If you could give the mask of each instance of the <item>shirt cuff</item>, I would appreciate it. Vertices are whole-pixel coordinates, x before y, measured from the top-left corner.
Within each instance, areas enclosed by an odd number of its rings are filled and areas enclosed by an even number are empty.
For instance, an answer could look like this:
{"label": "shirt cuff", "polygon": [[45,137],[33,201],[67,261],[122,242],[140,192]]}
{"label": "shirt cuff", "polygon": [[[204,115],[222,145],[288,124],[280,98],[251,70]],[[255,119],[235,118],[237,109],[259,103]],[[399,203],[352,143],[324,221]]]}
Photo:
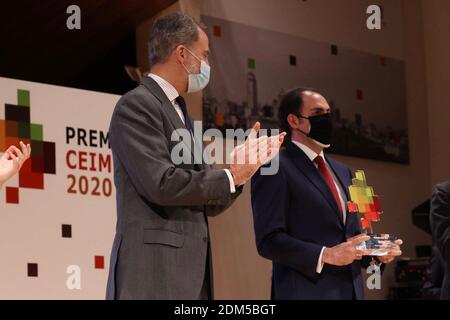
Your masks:
{"label": "shirt cuff", "polygon": [[224,170],[226,173],[228,177],[230,185],[230,191],[232,194],[236,192],[235,185],[233,177],[231,173],[228,169],[224,169]]}
{"label": "shirt cuff", "polygon": [[322,271],[324,265],[324,261],[323,263],[322,258],[325,247],[323,247],[320,254],[317,265],[316,270],[316,271],[319,275]]}

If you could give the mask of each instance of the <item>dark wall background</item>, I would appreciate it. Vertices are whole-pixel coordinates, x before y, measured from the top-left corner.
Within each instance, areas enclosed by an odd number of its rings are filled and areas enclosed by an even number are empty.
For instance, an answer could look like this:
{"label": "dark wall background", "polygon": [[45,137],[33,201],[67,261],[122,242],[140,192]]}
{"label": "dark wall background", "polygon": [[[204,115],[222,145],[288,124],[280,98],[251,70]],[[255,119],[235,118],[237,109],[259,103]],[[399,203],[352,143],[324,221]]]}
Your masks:
{"label": "dark wall background", "polygon": [[[42,1],[21,0],[17,1],[0,1],[0,76],[104,92],[122,94],[135,86],[124,70],[124,65],[136,66],[136,53],[135,28],[141,23],[175,2],[175,0],[77,0],[48,0]],[[73,4],[79,5],[81,12],[81,30],[69,30],[66,26],[66,20],[70,15],[66,13],[66,8]]]}

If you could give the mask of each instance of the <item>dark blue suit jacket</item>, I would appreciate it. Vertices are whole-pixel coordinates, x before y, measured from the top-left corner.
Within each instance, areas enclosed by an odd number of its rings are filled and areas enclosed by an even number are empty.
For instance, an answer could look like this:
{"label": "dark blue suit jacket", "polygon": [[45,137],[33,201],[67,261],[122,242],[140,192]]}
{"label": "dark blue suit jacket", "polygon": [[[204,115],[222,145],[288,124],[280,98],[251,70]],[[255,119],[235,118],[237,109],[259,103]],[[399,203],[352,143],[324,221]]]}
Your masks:
{"label": "dark blue suit jacket", "polygon": [[[360,261],[355,261],[350,266],[339,267],[326,264],[319,275],[316,270],[322,246],[332,247],[343,242],[348,238],[360,234],[360,228],[356,214],[348,213],[345,226],[339,216],[338,207],[330,189],[314,164],[300,148],[289,141],[286,147],[280,153],[279,169],[277,175],[261,175],[259,171],[252,179],[252,205],[257,248],[260,255],[273,261],[272,292],[272,299],[363,299],[363,284]],[[352,177],[351,170],[346,166],[325,156],[327,161],[349,199],[348,190]]]}

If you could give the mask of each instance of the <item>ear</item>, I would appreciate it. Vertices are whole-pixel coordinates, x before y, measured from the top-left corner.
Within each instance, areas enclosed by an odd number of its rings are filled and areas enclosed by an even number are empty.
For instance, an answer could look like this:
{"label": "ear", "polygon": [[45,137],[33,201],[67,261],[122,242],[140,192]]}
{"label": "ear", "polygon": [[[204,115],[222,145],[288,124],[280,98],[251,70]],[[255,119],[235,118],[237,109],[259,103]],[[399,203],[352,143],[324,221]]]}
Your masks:
{"label": "ear", "polygon": [[289,124],[292,128],[299,128],[300,124],[300,119],[299,121],[298,117],[293,114],[289,114],[287,117],[287,120]]}
{"label": "ear", "polygon": [[177,45],[179,46],[175,47],[173,54],[175,54],[178,61],[180,62],[184,62],[186,58],[186,50],[184,46],[182,45]]}

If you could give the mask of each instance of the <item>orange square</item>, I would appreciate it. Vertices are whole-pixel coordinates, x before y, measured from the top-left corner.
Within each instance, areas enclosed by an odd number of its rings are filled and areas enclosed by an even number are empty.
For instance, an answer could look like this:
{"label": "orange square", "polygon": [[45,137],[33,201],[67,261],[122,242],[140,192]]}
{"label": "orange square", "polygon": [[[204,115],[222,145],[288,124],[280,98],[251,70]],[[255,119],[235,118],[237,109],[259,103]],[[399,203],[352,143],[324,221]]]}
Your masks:
{"label": "orange square", "polygon": [[6,149],[13,145],[17,147],[19,147],[19,138],[15,137],[11,137],[7,136],[6,138],[5,136],[5,149]]}

